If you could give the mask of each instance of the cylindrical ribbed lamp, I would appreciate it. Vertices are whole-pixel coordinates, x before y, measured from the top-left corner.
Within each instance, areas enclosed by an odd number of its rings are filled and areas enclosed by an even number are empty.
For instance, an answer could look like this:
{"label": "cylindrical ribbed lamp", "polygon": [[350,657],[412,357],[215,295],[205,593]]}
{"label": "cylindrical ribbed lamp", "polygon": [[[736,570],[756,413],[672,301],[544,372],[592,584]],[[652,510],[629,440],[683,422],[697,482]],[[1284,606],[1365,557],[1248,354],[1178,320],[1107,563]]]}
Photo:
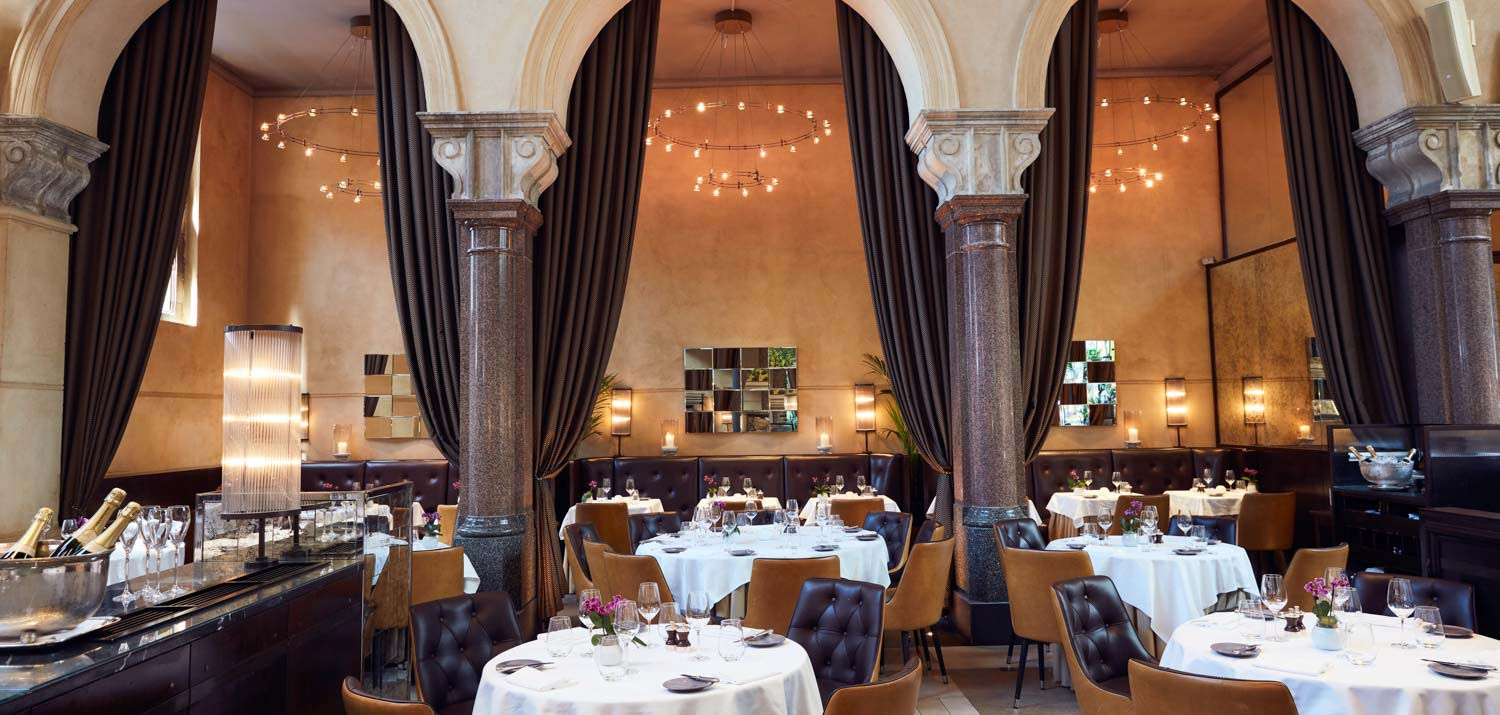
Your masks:
{"label": "cylindrical ribbed lamp", "polygon": [[222,494],[224,515],[272,515],[300,510],[301,368],[302,327],[284,325],[232,325],[225,328],[222,466]]}

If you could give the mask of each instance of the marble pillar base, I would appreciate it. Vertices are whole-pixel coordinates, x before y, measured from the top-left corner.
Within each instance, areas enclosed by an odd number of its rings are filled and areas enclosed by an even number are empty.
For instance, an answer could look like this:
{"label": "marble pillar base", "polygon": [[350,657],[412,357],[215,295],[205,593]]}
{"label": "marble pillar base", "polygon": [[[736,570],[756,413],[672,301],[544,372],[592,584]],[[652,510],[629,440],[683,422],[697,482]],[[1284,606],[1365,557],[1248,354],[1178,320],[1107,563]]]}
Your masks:
{"label": "marble pillar base", "polygon": [[1010,618],[1010,604],[1006,602],[999,602],[975,600],[969,593],[955,589],[951,614],[954,627],[971,645],[1001,645],[1009,643],[1013,633]]}
{"label": "marble pillar base", "polygon": [[958,542],[955,557],[959,589],[955,594],[954,621],[961,633],[974,644],[1004,642],[989,639],[1008,636],[1010,631],[1008,595],[993,526],[1003,519],[1027,518],[1026,509],[1019,507],[995,507],[970,505],[959,502],[955,504],[955,517],[962,526],[956,531]]}
{"label": "marble pillar base", "polygon": [[525,513],[496,516],[466,516],[461,519],[454,540],[454,546],[462,546],[480,576],[479,591],[504,590],[510,594],[515,607],[520,607],[528,600],[523,592],[524,572],[526,561],[525,537],[528,517]]}

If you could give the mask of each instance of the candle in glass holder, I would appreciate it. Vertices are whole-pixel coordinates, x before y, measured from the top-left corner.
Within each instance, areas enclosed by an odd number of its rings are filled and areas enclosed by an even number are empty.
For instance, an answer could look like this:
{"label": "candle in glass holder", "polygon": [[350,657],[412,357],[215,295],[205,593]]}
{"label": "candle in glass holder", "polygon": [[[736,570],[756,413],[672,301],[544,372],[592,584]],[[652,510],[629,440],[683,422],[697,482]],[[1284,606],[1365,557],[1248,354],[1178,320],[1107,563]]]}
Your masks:
{"label": "candle in glass holder", "polygon": [[664,446],[669,447],[675,447],[675,435],[671,432],[666,432],[664,438]]}
{"label": "candle in glass holder", "polygon": [[827,432],[820,434],[819,447],[827,447],[831,446],[830,437]]}
{"label": "candle in glass holder", "polygon": [[335,452],[338,454],[348,454],[348,443],[345,441],[339,441],[337,443]]}
{"label": "candle in glass holder", "polygon": [[1299,426],[1299,438],[1303,440],[1312,440],[1311,425],[1303,424]]}
{"label": "candle in glass holder", "polygon": [[1134,427],[1129,427],[1127,430],[1127,441],[1132,443],[1139,442],[1139,437],[1138,428]]}

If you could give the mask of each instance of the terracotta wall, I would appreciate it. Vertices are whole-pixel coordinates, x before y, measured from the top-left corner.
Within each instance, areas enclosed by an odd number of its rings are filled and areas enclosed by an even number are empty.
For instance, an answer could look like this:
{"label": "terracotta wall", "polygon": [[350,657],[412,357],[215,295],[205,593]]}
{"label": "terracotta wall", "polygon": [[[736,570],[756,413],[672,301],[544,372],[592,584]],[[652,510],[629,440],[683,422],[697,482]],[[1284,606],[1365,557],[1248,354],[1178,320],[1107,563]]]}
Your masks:
{"label": "terracotta wall", "polygon": [[1273,67],[1267,64],[1223,95],[1220,101],[1224,208],[1227,257],[1235,256],[1295,236]]}

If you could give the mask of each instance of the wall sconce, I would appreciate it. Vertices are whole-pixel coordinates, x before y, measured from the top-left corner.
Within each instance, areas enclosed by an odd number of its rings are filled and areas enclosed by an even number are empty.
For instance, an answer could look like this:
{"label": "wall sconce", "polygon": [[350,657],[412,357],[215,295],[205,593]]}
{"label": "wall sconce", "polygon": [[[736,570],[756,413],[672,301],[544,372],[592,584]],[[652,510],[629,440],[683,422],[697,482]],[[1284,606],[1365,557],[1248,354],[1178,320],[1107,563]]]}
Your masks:
{"label": "wall sconce", "polygon": [[337,461],[347,461],[350,456],[350,447],[352,432],[352,425],[348,423],[336,423],[334,426],[334,456]]}
{"label": "wall sconce", "polygon": [[853,386],[854,402],[854,410],[855,432],[864,434],[865,442],[865,452],[869,454],[869,435],[876,430],[876,389],[874,384],[862,383]]}
{"label": "wall sconce", "polygon": [[1246,376],[1242,378],[1243,398],[1243,412],[1245,424],[1252,427],[1254,443],[1258,445],[1258,432],[1260,425],[1265,424],[1266,411],[1264,382],[1261,376]]}
{"label": "wall sconce", "polygon": [[817,435],[817,453],[824,455],[832,454],[832,450],[831,435],[833,427],[833,422],[831,417],[825,416],[817,416],[815,419],[815,431]]}
{"label": "wall sconce", "polygon": [[1186,378],[1174,377],[1164,379],[1165,413],[1167,427],[1175,429],[1176,435],[1176,447],[1182,447],[1181,436],[1182,428],[1187,427],[1188,410],[1186,396]]}
{"label": "wall sconce", "polygon": [[300,440],[305,441],[310,439],[309,429],[310,419],[310,393],[301,393],[300,398]]}
{"label": "wall sconce", "polygon": [[302,328],[288,325],[232,325],[225,328],[221,459],[223,518],[256,520],[261,539],[259,556],[246,564],[251,568],[263,568],[277,562],[265,556],[264,526],[267,518],[296,514],[301,510],[300,482],[301,478],[300,439],[302,363]]}
{"label": "wall sconce", "polygon": [[610,408],[611,420],[611,427],[610,434],[616,438],[617,442],[616,457],[622,453],[623,437],[631,435],[632,425],[632,390],[627,387],[614,387],[611,392]]}
{"label": "wall sconce", "polygon": [[1139,433],[1139,411],[1129,410],[1124,412],[1124,423],[1126,430],[1126,437],[1125,444],[1126,448],[1131,449],[1139,448],[1141,444]]}
{"label": "wall sconce", "polygon": [[677,438],[680,434],[678,421],[673,419],[669,419],[661,421],[661,454],[665,456],[675,456],[678,452]]}

